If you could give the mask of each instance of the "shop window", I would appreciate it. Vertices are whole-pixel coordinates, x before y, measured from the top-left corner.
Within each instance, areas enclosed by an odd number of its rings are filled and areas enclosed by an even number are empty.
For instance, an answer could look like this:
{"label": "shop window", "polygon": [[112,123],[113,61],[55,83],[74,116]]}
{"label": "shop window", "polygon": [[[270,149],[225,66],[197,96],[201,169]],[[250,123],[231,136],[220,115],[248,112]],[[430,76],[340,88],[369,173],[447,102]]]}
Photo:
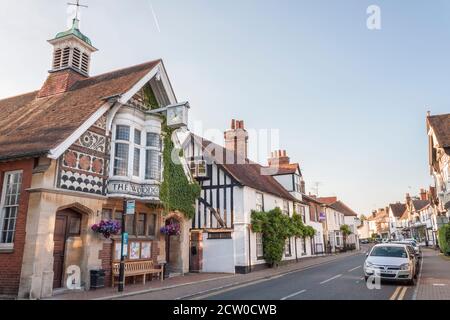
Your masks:
{"label": "shop window", "polygon": [[138,215],[136,228],[137,230],[137,235],[140,236],[145,236],[145,230],[146,216],[148,215],[142,213]]}
{"label": "shop window", "polygon": [[156,236],[156,214],[149,214],[148,217],[147,235],[150,236]]}

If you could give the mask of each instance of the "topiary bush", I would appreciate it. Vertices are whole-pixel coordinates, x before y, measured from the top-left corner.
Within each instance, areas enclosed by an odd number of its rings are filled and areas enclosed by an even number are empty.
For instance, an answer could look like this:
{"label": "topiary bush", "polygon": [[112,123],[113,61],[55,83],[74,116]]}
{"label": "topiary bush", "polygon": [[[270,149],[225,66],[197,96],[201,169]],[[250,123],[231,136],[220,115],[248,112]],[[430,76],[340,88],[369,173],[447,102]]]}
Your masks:
{"label": "topiary bush", "polygon": [[450,224],[447,224],[440,228],[439,231],[438,237],[439,239],[439,246],[441,251],[446,255],[450,255]]}

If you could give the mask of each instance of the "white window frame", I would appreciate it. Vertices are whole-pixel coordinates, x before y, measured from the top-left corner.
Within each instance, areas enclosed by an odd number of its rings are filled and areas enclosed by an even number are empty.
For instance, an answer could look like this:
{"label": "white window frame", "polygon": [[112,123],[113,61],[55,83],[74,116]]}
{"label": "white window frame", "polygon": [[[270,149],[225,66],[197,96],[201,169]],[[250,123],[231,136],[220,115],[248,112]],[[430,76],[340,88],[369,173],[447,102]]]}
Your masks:
{"label": "white window frame", "polygon": [[259,260],[263,259],[264,255],[263,238],[263,234],[261,233],[257,233],[255,235],[255,239],[256,249],[255,251],[257,259]]}
{"label": "white window frame", "polygon": [[[0,202],[0,249],[12,250],[14,247],[14,243],[16,232],[17,227],[17,223],[19,212],[21,192],[23,181],[23,170],[16,170],[14,171],[8,171],[4,173],[3,185],[2,186]],[[21,182],[18,194],[18,200],[16,205],[17,211],[15,220],[14,235],[11,243],[2,243],[1,240],[3,235],[4,217],[4,213],[6,198],[7,187],[7,183],[8,177],[17,174],[21,174]]]}
{"label": "white window frame", "polygon": [[[260,212],[264,211],[264,194],[260,192],[256,192],[255,203],[255,205],[256,211]],[[261,203],[259,203],[259,196],[261,196]]]}
{"label": "white window frame", "polygon": [[[155,181],[162,182],[163,166],[162,162],[163,142],[161,138],[161,133],[146,127],[142,121],[142,125],[136,121],[132,121],[127,119],[118,119],[113,123],[111,135],[111,155],[110,168],[111,178],[115,180],[129,181],[130,180],[137,183],[151,183]],[[117,143],[129,144],[127,175],[124,176],[114,175],[114,166],[116,146]],[[159,170],[159,176],[157,180],[153,179],[146,179],[146,158],[147,150],[155,150],[158,154],[160,167]],[[129,141],[121,140],[116,140],[117,126],[126,126],[130,128]],[[160,147],[147,147],[147,133],[154,133],[160,137]],[[134,176],[134,151],[136,147],[140,150],[139,176]],[[139,145],[135,144],[135,134],[136,130],[141,131],[141,144]]]}

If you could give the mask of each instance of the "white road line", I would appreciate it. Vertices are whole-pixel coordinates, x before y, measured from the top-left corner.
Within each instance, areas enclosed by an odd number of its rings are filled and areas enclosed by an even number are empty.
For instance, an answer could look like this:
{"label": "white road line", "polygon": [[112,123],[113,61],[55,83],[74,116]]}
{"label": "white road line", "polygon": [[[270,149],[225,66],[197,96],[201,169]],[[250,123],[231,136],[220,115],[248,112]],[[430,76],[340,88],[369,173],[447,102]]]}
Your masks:
{"label": "white road line", "polygon": [[324,281],[320,282],[320,284],[324,284],[331,281],[336,279],[342,276],[342,274],[340,274]]}
{"label": "white road line", "polygon": [[308,290],[301,290],[301,291],[294,293],[288,296],[284,297],[279,300],[282,300],[283,301],[301,294],[307,291]]}
{"label": "white road line", "polygon": [[351,272],[356,270],[362,267],[363,266],[358,266],[352,269],[348,270],[348,272]]}

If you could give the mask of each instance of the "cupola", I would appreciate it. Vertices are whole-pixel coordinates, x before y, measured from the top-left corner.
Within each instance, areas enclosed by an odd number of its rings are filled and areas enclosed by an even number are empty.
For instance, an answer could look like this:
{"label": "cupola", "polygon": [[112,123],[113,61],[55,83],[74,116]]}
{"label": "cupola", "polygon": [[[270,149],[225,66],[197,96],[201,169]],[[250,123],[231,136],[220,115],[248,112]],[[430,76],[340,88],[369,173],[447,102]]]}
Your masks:
{"label": "cupola", "polygon": [[67,69],[71,69],[87,77],[89,76],[91,53],[98,51],[92,44],[91,40],[79,30],[79,21],[76,17],[73,21],[72,27],[66,31],[58,33],[54,39],[48,41],[54,48],[51,73]]}

